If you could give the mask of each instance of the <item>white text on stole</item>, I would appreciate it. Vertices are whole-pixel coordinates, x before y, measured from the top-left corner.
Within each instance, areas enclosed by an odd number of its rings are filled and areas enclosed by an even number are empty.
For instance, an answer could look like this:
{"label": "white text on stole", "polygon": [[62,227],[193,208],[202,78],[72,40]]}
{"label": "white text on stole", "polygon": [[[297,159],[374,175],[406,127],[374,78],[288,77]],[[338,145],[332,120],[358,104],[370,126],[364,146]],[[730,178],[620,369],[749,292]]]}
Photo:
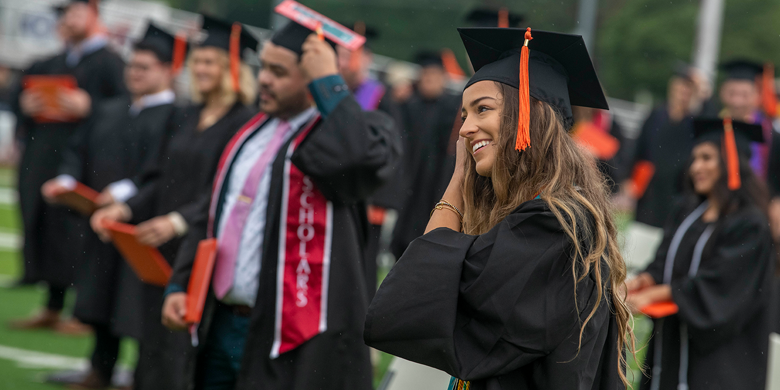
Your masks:
{"label": "white text on stole", "polygon": [[308,259],[307,243],[313,239],[315,234],[314,224],[314,209],[308,198],[313,195],[314,187],[312,181],[308,176],[303,176],[303,192],[300,197],[299,222],[299,226],[297,230],[297,236],[299,240],[299,255],[301,259],[297,267],[296,272],[297,277],[296,282],[296,305],[299,307],[305,307],[308,303],[308,283],[311,270]]}

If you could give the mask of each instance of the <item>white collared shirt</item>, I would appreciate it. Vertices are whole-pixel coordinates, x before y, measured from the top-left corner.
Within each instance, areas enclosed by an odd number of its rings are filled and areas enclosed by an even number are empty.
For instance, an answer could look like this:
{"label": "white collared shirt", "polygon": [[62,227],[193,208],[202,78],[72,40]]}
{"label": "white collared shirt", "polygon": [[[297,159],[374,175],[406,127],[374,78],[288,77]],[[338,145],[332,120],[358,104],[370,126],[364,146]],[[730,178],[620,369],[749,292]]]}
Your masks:
{"label": "white collared shirt", "polygon": [[157,93],[145,95],[131,105],[129,112],[131,117],[136,117],[139,113],[145,109],[167,104],[173,104],[175,99],[175,94],[170,88]]}
{"label": "white collared shirt", "polygon": [[[260,179],[258,191],[253,201],[242,232],[236,260],[233,285],[221,301],[228,304],[254,306],[259,286],[259,274],[261,269],[264,235],[266,223],[266,212],[270,187],[273,159]],[[273,118],[256,134],[247,140],[234,160],[228,180],[217,231],[217,238],[221,236],[224,231],[228,219],[250,173],[260,155],[265,151],[273,137],[280,122],[278,118]],[[291,129],[284,135],[284,144],[319,111],[315,107],[311,107],[288,121]],[[285,153],[282,149],[278,153]]]}

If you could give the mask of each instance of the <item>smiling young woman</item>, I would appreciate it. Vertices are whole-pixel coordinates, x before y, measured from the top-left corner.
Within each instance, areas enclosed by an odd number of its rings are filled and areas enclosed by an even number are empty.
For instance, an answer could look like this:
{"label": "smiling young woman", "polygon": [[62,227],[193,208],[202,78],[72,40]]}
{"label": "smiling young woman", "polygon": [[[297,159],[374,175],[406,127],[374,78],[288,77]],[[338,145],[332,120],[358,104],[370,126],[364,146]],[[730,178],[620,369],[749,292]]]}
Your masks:
{"label": "smiling young woman", "polygon": [[646,357],[652,375],[641,382],[641,389],[669,390],[687,388],[764,390],[769,329],[768,310],[772,271],[772,242],[765,214],[768,206],[768,192],[750,167],[751,145],[763,142],[763,127],[730,120],[713,119],[695,121],[695,136],[684,200],[671,210],[664,237],[654,260],[645,271],[627,283],[628,304],[635,312],[653,303],[671,301],[679,308],[677,314],[654,320],[654,335]]}
{"label": "smiling young woman", "polygon": [[628,324],[630,313],[618,292],[625,279],[625,266],[619,252],[605,178],[598,171],[595,160],[580,149],[568,134],[572,104],[605,109],[607,104],[581,37],[535,30],[532,37],[525,29],[459,29],[476,71],[463,92],[463,117],[455,172],[441,202],[434,208],[425,235],[413,242],[382,284],[370,308],[363,337],[370,346],[452,374],[451,389],[614,389],[626,387],[624,349],[633,336]]}

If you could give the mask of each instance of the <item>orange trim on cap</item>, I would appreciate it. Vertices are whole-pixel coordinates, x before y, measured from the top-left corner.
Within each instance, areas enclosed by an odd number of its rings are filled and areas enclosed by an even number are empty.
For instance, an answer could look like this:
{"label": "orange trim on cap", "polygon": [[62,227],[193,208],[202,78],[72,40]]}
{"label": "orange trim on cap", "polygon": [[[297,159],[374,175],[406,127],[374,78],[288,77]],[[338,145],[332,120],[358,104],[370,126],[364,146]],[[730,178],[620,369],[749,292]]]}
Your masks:
{"label": "orange trim on cap", "polygon": [[525,42],[522,48],[521,53],[519,77],[519,113],[517,135],[515,149],[519,151],[523,151],[530,146],[530,95],[529,72],[528,67],[530,52],[528,45],[529,41],[533,39],[530,26],[525,33]]}
{"label": "orange trim on cap", "polygon": [[187,45],[187,39],[185,33],[178,33],[175,37],[174,44],[172,60],[172,71],[174,75],[178,75],[183,67],[185,61]]}
{"label": "orange trim on cap", "polygon": [[728,188],[731,190],[738,190],[741,186],[741,179],[739,169],[739,159],[734,132],[731,118],[728,117],[723,119],[724,129],[724,138],[723,147],[725,154],[725,160],[727,168],[728,178]]}
{"label": "orange trim on cap", "polygon": [[239,22],[234,22],[231,31],[229,51],[230,59],[230,69],[233,86],[233,90],[236,92],[240,91],[239,77],[240,65],[240,41],[242,26]]}
{"label": "orange trim on cap", "polygon": [[764,71],[762,75],[761,97],[761,101],[764,112],[771,117],[776,117],[778,112],[777,107],[778,104],[775,87],[775,81],[774,68],[773,64],[768,62],[764,66]]}

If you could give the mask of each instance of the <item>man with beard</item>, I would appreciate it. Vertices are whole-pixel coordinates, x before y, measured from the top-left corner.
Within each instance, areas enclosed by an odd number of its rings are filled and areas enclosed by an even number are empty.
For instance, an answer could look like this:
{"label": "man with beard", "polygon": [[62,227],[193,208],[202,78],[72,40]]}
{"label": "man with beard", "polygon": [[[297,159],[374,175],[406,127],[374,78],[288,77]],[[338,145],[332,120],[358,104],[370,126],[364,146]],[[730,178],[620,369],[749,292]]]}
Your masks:
{"label": "man with beard", "polygon": [[58,104],[69,119],[67,122],[44,122],[36,119],[45,109],[44,98],[32,89],[20,91],[16,104],[20,128],[18,132],[24,135],[24,150],[19,168],[19,181],[20,205],[24,230],[24,275],[21,282],[26,284],[43,281],[49,284],[49,295],[45,310],[32,318],[13,323],[15,327],[26,328],[55,327],[59,322],[60,313],[63,308],[65,290],[74,283],[74,272],[80,260],[81,244],[80,232],[85,228],[84,224],[65,208],[46,204],[40,192],[43,183],[56,175],[69,139],[80,125],[103,100],[125,94],[122,59],[108,48],[108,39],[98,18],[97,1],[71,0],[56,8],[59,15],[59,29],[66,44],[66,50],[51,58],[32,65],[24,74],[28,76],[52,75],[57,76],[66,75],[75,78],[77,90],[60,90]]}
{"label": "man with beard", "polygon": [[197,329],[200,351],[198,358],[190,360],[190,379],[196,388],[290,390],[371,389],[372,378],[369,351],[361,339],[369,294],[364,278],[364,246],[366,231],[365,200],[390,177],[401,148],[391,119],[380,113],[363,111],[338,73],[335,51],[308,29],[292,21],[266,42],[260,55],[262,67],[259,74],[261,114],[249,121],[236,135],[224,152],[215,182],[207,223],[192,226],[177,258],[163,308],[163,322],[172,329],[188,329],[185,320],[187,296],[183,291],[191,275],[198,240],[215,236],[218,243],[216,262],[203,318]]}

